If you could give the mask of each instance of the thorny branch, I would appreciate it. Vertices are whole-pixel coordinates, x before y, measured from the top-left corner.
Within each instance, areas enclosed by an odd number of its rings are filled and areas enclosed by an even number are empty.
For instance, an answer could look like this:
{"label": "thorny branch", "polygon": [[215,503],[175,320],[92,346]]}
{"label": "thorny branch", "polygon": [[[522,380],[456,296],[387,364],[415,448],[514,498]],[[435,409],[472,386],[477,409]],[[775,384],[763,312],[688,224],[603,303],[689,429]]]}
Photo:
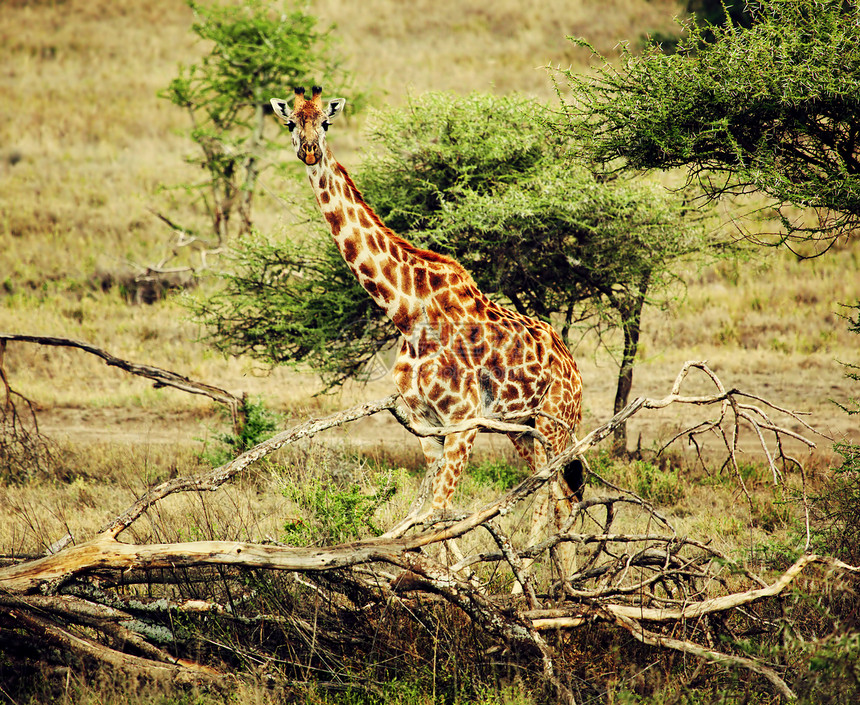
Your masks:
{"label": "thorny branch", "polygon": [[[591,473],[593,487],[610,489],[610,494],[596,494],[574,505],[572,515],[559,530],[533,546],[521,546],[506,524],[513,511],[574,458],[593,448],[622,422],[644,409],[659,410],[678,403],[719,408],[718,418],[694,425],[674,438],[714,433],[723,441],[729,461],[740,479],[735,456],[742,426],[748,426],[764,451],[776,483],[798,462],[784,453],[784,436],[814,448],[814,442],[773,422],[767,414],[781,412],[812,430],[795,412],[777,406],[760,397],[725,387],[704,362],[685,363],[669,395],[660,399],[639,398],[578,441],[512,490],[473,512],[340,546],[301,548],[230,541],[137,545],[118,542],[117,537],[156,503],[176,492],[214,491],[256,461],[283,446],[365,416],[387,410],[416,435],[444,435],[466,428],[414,428],[393,395],[295,426],[206,474],[169,480],[151,489],[90,540],[44,557],[0,568],[0,619],[116,667],[164,668],[211,677],[203,664],[187,662],[149,641],[129,626],[152,618],[152,613],[107,600],[97,583],[120,570],[126,576],[152,570],[188,571],[212,568],[302,573],[297,585],[311,586],[319,597],[323,584],[343,594],[332,603],[331,619],[345,609],[357,619],[375,604],[408,604],[410,595],[428,595],[464,613],[489,636],[506,644],[524,644],[540,661],[543,678],[560,701],[574,703],[574,695],[556,664],[556,654],[541,635],[548,630],[572,630],[599,620],[617,625],[647,645],[683,652],[708,661],[747,669],[766,678],[784,699],[795,696],[776,669],[753,658],[713,649],[721,636],[707,618],[780,595],[809,564],[817,563],[856,574],[860,569],[821,556],[805,555],[773,583],[765,581],[704,542],[680,536],[648,501]],[[479,527],[488,531],[497,550],[479,550],[450,568],[424,551],[430,546],[460,538]],[[566,569],[561,560],[545,561],[545,573],[538,584],[518,573],[523,560],[543,557],[565,543],[575,549],[576,561]],[[240,605],[211,599],[201,608],[264,624],[284,622],[277,613],[239,616]],[[647,527],[657,521],[668,533],[623,533],[612,530],[618,515],[633,511]],[[86,635],[70,637],[69,625],[85,625],[116,644],[136,644],[137,661],[124,660],[121,645],[112,649]],[[691,370],[700,370],[717,390],[712,395],[684,396],[682,386]],[[466,426],[494,432],[536,433],[533,429],[501,419],[473,419]],[[509,586],[516,576],[527,587],[523,599],[500,595],[496,578],[502,565],[510,568]],[[297,618],[315,645],[317,613],[312,619]],[[191,611],[188,601],[166,599],[169,611]],[[463,579],[459,571],[478,566],[477,578]],[[749,590],[731,591],[740,579],[756,585]],[[37,592],[47,600],[35,615]],[[596,526],[596,531],[574,530],[577,524]],[[546,609],[539,606],[547,598],[556,606]],[[98,626],[93,614],[112,626]],[[323,577],[335,572],[336,582]],[[776,439],[769,447],[767,433]],[[362,607],[355,594],[364,595]]]}

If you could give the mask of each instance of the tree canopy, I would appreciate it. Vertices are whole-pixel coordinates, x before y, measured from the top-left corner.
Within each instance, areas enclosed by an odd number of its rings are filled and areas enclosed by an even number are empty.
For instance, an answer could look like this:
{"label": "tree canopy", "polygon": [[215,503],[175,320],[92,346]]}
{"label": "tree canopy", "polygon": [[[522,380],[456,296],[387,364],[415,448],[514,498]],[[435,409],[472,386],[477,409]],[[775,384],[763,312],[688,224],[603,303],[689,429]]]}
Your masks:
{"label": "tree canopy", "polygon": [[345,263],[328,232],[323,231],[317,214],[316,220],[309,220],[309,234],[298,242],[286,236],[280,242],[253,236],[241,239],[229,252],[229,266],[219,274],[224,286],[211,295],[190,300],[189,305],[195,316],[207,325],[207,341],[223,353],[248,355],[267,364],[309,365],[329,389],[357,376],[378,352],[398,339],[399,333],[363,289]]}
{"label": "tree canopy", "polygon": [[712,197],[756,191],[766,194],[777,208],[786,204],[812,209],[819,217],[813,225],[783,214],[784,231],[779,242],[824,238],[826,243],[860,225],[860,14],[856,0],[764,0],[749,7],[752,22],[748,30],[728,22],[725,26],[701,26],[693,19],[686,24],[687,34],[672,54],[653,43],[639,56],[624,47],[619,68],[606,59],[594,77],[566,72],[572,100],[566,105],[571,129],[584,143],[595,162],[616,168],[651,169],[688,168],[691,177]]}
{"label": "tree canopy", "polygon": [[[432,92],[412,101],[404,110],[389,112],[369,136],[377,149],[364,165],[358,179],[367,198],[385,222],[394,224],[411,237],[457,259],[469,269],[482,290],[514,306],[519,312],[561,325],[564,339],[570,346],[573,332],[582,325],[622,331],[615,408],[620,411],[629,397],[644,305],[658,303],[683,259],[719,250],[719,243],[707,241],[700,223],[695,223],[681,200],[661,187],[593,173],[574,153],[572,144],[552,126],[557,116],[526,97],[473,94],[463,97]],[[627,443],[623,426],[616,433],[616,449]]]}
{"label": "tree canopy", "polygon": [[607,302],[617,308],[644,277],[649,277],[652,290],[671,277],[669,262],[702,246],[701,233],[686,220],[682,203],[658,187],[618,178],[601,179],[573,156],[569,144],[556,135],[548,122],[555,116],[526,97],[473,94],[464,97],[432,92],[411,101],[406,108],[379,115],[368,134],[374,150],[356,178],[366,198],[386,224],[425,245],[454,257],[468,267],[483,291],[502,297],[522,313],[548,320],[560,312],[569,322],[605,312]]}

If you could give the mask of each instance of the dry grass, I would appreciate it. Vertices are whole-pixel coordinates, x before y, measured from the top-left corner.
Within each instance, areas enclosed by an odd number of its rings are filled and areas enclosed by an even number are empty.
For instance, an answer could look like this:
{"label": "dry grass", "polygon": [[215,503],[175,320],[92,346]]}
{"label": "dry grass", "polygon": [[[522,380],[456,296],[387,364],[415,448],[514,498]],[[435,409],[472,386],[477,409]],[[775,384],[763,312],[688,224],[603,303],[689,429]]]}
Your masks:
{"label": "dry grass", "polygon": [[0,17],[3,63],[3,117],[0,137],[3,182],[2,237],[11,244],[0,254],[0,270],[13,282],[87,276],[96,266],[113,267],[125,257],[150,250],[155,230],[143,208],[165,175],[181,166],[182,140],[172,132],[182,125],[181,116],[154,95],[173,75],[177,62],[190,60],[195,53],[189,32],[189,11],[178,3],[164,2],[130,6],[107,2],[35,3],[5,8]]}
{"label": "dry grass", "polygon": [[335,24],[341,32],[344,49],[357,60],[356,74],[362,86],[382,93],[386,102],[401,103],[405,94],[434,90],[519,92],[547,100],[554,95],[542,67],[580,65],[587,61],[587,53],[568,42],[566,36],[585,36],[599,51],[610,52],[622,40],[637,44],[648,32],[672,30],[679,5],[671,0],[644,2],[632,0],[611,0],[604,2],[581,0],[548,0],[527,5],[517,0],[501,0],[492,3],[449,0],[419,0],[407,4],[393,0],[378,0],[370,5],[342,0],[320,0],[315,6],[320,17]]}

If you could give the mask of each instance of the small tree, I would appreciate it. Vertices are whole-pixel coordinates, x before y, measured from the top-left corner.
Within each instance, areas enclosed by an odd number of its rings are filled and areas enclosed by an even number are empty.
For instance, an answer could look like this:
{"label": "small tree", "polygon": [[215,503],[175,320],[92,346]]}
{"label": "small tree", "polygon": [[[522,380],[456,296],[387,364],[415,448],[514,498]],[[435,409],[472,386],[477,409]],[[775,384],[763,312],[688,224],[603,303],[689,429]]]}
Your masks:
{"label": "small tree", "polygon": [[673,54],[663,53],[658,45],[649,46],[640,57],[623,49],[620,68],[606,60],[594,77],[567,72],[572,99],[567,108],[574,133],[587,145],[589,155],[599,163],[641,169],[684,167],[710,197],[757,192],[767,195],[779,210],[785,203],[813,210],[819,217],[813,225],[793,221],[786,212],[782,216],[784,230],[777,243],[822,239],[826,246],[860,226],[860,12],[856,0],[763,0],[748,7],[752,19],[749,30],[732,25],[700,27],[694,20],[687,23],[688,35]]}
{"label": "small tree", "polygon": [[179,74],[160,95],[188,112],[191,124],[189,136],[199,149],[186,160],[204,171],[203,180],[182,186],[206,216],[206,226],[179,225],[166,216],[159,216],[178,232],[180,245],[199,244],[207,251],[220,250],[233,236],[249,234],[253,225],[252,209],[254,196],[260,175],[269,165],[265,158],[267,153],[284,145],[286,133],[271,120],[270,98],[281,93],[285,86],[326,82],[335,74],[343,75],[328,31],[317,29],[317,18],[301,9],[297,2],[274,6],[261,0],[250,0],[240,5],[206,5],[187,0],[196,18],[192,31],[209,45],[208,53],[197,63],[180,68]]}
{"label": "small tree", "polygon": [[[685,216],[682,205],[660,189],[616,179],[602,180],[571,159],[566,143],[556,138],[546,123],[534,119],[536,105],[528,99],[474,94],[466,97],[430,93],[400,110],[388,111],[369,135],[377,150],[355,177],[368,202],[391,228],[417,243],[454,256],[469,269],[483,291],[514,306],[520,312],[560,324],[567,343],[580,325],[620,328],[623,337],[616,407],[623,408],[629,397],[644,305],[665,301],[665,289],[679,260],[714,248]],[[241,275],[231,275],[229,288],[206,313],[218,345],[228,350],[257,352],[267,359],[309,362],[336,383],[362,367],[375,352],[396,339],[396,331],[357,283],[327,238],[325,245],[297,248],[293,244],[241,255]],[[621,428],[616,437],[618,449],[626,448],[626,432]]]}

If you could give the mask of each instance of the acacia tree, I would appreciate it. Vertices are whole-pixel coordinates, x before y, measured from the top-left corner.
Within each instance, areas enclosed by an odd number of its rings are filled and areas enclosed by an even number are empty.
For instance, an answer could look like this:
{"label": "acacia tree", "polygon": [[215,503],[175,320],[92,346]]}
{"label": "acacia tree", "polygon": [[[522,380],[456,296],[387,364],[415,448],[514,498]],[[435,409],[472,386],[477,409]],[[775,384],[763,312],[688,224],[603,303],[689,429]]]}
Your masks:
{"label": "acacia tree", "polygon": [[[534,120],[535,104],[525,98],[472,95],[427,94],[399,110],[387,111],[368,132],[374,150],[355,177],[367,200],[389,227],[420,245],[454,256],[470,270],[482,290],[522,312],[559,325],[568,344],[582,325],[622,331],[616,411],[628,402],[639,339],[643,306],[665,301],[665,289],[681,259],[717,249],[685,214],[682,204],[660,189],[619,179],[600,179],[571,157],[568,145],[554,135],[545,122]],[[209,323],[213,342],[224,350],[249,352],[273,361],[308,362],[334,384],[357,372],[373,354],[396,340],[396,332],[353,278],[328,238],[297,246],[292,243],[237,253],[240,260],[224,291],[197,309]],[[616,432],[616,448],[626,449],[626,431],[622,425]]]}
{"label": "acacia tree", "polygon": [[205,225],[179,224],[165,214],[159,216],[179,234],[179,245],[198,244],[206,251],[218,250],[234,237],[248,234],[253,227],[252,206],[260,175],[269,165],[266,154],[284,146],[287,134],[271,120],[270,98],[288,86],[324,82],[339,86],[331,77],[338,75],[342,87],[344,75],[338,56],[333,50],[330,30],[318,28],[318,19],[293,1],[276,5],[258,0],[250,0],[239,5],[204,5],[194,0],[187,0],[196,17],[191,30],[208,45],[208,52],[197,63],[180,67],[178,74],[160,95],[186,111],[190,121],[189,136],[198,148],[186,159],[206,174],[200,181],[182,186],[205,217]]}
{"label": "acacia tree", "polygon": [[[601,178],[576,159],[567,140],[560,138],[548,122],[530,99],[473,94],[465,97],[430,93],[401,110],[390,113],[369,134],[377,149],[357,177],[367,198],[384,221],[421,242],[455,257],[469,268],[482,290],[511,304],[517,311],[560,325],[565,342],[572,346],[583,325],[620,331],[619,371],[614,406],[616,413],[626,405],[631,391],[644,305],[666,303],[666,289],[682,259],[719,250],[704,238],[701,223],[694,223],[680,200],[661,188],[617,178]],[[614,448],[619,453],[626,449],[626,425],[615,429]]]}
{"label": "acacia tree", "polygon": [[[571,131],[582,139],[598,163],[639,170],[684,167],[709,197],[757,191],[771,198],[777,210],[786,205],[812,210],[819,216],[813,225],[798,224],[783,215],[784,232],[775,240],[797,252],[796,244],[813,244],[812,254],[823,254],[839,237],[851,238],[860,224],[860,8],[856,0],[760,0],[748,6],[750,21],[746,30],[733,25],[700,27],[692,20],[676,54],[664,53],[655,43],[639,56],[623,50],[619,69],[606,60],[593,77],[566,73],[572,99],[566,107]],[[825,545],[841,555],[857,558],[857,509],[860,496],[860,445],[846,442],[835,445],[843,460],[834,484],[819,500]],[[849,329],[860,335],[860,302],[855,302]],[[857,365],[848,365],[847,376],[858,381]],[[860,410],[855,399],[844,411],[856,415]]]}
{"label": "acacia tree", "polygon": [[[798,242],[819,241],[814,253],[820,253],[842,235],[850,235],[860,224],[860,12],[856,0],[763,0],[749,6],[750,26],[746,30],[729,22],[723,27],[687,22],[687,34],[674,53],[665,53],[654,43],[638,56],[624,48],[619,68],[608,60],[591,76],[566,72],[571,99],[566,107],[572,131],[586,144],[590,156],[598,163],[618,168],[647,169],[684,167],[709,197],[755,192],[767,195],[781,214],[784,230],[775,240],[793,247]],[[790,218],[785,204],[812,210],[818,217],[813,225]]]}

